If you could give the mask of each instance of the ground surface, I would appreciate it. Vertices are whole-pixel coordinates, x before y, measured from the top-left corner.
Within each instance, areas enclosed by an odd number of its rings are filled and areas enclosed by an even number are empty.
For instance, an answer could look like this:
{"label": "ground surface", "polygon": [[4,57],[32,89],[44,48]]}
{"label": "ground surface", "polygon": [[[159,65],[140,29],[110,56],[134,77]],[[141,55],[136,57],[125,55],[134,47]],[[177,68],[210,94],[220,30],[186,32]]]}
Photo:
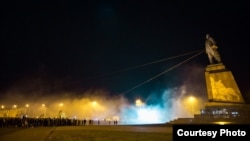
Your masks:
{"label": "ground surface", "polygon": [[167,126],[151,125],[152,126],[146,125],[138,125],[134,126],[122,125],[116,126],[65,126],[53,127],[23,128],[0,128],[0,141],[58,141],[172,141],[172,127]]}

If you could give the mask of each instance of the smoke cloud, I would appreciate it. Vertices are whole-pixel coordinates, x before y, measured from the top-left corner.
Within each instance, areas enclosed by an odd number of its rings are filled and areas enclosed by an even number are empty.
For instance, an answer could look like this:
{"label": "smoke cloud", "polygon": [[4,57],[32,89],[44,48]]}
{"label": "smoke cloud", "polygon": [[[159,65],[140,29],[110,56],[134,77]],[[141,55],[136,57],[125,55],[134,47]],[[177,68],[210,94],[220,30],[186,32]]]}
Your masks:
{"label": "smoke cloud", "polygon": [[[100,90],[90,90],[80,94],[71,92],[49,93],[49,95],[42,95],[40,91],[29,92],[25,94],[19,89],[13,89],[3,93],[0,102],[2,106],[0,116],[6,116],[6,112],[8,109],[8,116],[17,116],[26,115],[30,117],[44,117],[57,118],[60,116],[66,118],[88,119],[99,120],[119,120],[119,124],[141,124],[164,123],[168,122],[177,118],[193,117],[193,114],[199,114],[200,109],[202,108],[206,100],[204,75],[203,72],[203,67],[194,64],[183,67],[181,71],[187,72],[179,76],[183,81],[182,85],[171,88],[164,88],[160,91],[155,91],[143,99],[135,99],[133,104],[124,96],[120,95],[111,95],[108,91]],[[195,99],[191,102],[188,98],[192,95]],[[136,103],[136,100],[140,100],[140,104]],[[12,107],[16,104],[16,108]]]}

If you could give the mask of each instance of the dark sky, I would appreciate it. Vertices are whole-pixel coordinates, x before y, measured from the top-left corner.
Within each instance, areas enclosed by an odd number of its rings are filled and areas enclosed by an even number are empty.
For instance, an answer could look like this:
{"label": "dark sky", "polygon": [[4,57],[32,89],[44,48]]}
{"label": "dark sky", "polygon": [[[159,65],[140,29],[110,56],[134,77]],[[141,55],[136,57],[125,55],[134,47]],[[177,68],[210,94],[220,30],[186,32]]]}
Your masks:
{"label": "dark sky", "polygon": [[[6,2],[1,4],[1,35],[0,58],[0,91],[2,95],[10,91],[16,91],[28,94],[33,91],[38,91],[44,94],[52,94],[63,91],[80,92],[91,89],[104,89],[113,94],[121,93],[154,76],[190,57],[188,56],[142,67],[125,71],[119,71],[132,67],[190,52],[204,49],[205,36],[208,32],[217,42],[222,59],[223,64],[232,72],[242,92],[246,96],[250,94],[249,87],[250,82],[249,67],[249,24],[250,9],[248,2],[233,2],[229,1],[225,2],[213,1],[192,2],[164,1],[104,1],[82,2],[62,1],[54,2],[36,1],[26,2],[16,1]],[[158,78],[128,93],[128,97],[132,97],[136,94],[142,95],[157,90],[162,89],[180,84],[184,77],[186,78],[193,73],[182,71],[186,68],[178,67]],[[203,53],[182,66],[195,66],[204,67],[209,64],[206,54]],[[203,71],[200,77],[204,77]]]}

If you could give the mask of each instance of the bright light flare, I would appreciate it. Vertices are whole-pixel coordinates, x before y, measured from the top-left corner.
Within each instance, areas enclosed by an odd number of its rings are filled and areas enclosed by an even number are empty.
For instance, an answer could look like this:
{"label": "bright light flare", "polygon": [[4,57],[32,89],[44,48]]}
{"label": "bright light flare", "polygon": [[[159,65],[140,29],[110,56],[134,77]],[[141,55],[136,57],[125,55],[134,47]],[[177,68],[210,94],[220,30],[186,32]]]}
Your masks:
{"label": "bright light flare", "polygon": [[188,99],[191,105],[192,114],[194,117],[194,106],[195,98],[192,96],[190,96],[189,99]]}
{"label": "bright light flare", "polygon": [[188,100],[189,100],[191,104],[192,103],[196,100],[195,99],[193,96],[190,96]]}
{"label": "bright light flare", "polygon": [[150,123],[157,123],[161,122],[159,120],[160,115],[160,111],[158,109],[144,108],[143,109],[139,109],[137,112],[137,116],[138,114],[137,118],[139,123],[147,123],[145,124]]}
{"label": "bright light flare", "polygon": [[62,103],[60,103],[59,106],[61,107],[65,104]]}
{"label": "bright light flare", "polygon": [[220,121],[216,122],[212,122],[215,124],[224,125],[228,124],[232,124],[232,122]]}
{"label": "bright light flare", "polygon": [[183,109],[187,112],[188,112],[191,117],[193,117],[195,113],[199,112],[198,111],[199,103],[198,104],[198,99],[196,97],[192,96],[186,96],[188,97],[183,97],[182,101]]}
{"label": "bright light flare", "polygon": [[135,102],[135,105],[139,107],[143,106],[145,104],[139,99],[138,98]]}
{"label": "bright light flare", "polygon": [[13,108],[17,108],[17,105],[13,105]]}
{"label": "bright light flare", "polygon": [[93,101],[92,104],[92,106],[97,106],[97,102],[95,101]]}

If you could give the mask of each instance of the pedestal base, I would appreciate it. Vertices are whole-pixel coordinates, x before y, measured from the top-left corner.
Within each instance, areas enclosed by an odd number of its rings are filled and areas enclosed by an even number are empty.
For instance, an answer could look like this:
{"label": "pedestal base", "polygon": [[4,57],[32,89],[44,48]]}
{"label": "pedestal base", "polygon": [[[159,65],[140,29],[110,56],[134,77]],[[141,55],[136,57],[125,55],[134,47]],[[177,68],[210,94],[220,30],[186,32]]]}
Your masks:
{"label": "pedestal base", "polygon": [[209,102],[205,104],[205,108],[201,110],[201,113],[197,115],[195,115],[194,121],[198,122],[209,123],[224,122],[235,123],[239,124],[240,123],[250,123],[250,105],[248,104],[241,104],[231,103],[213,102]]}
{"label": "pedestal base", "polygon": [[209,102],[205,104],[205,108],[201,110],[200,114],[196,114],[195,113],[194,118],[179,118],[169,123],[172,124],[250,124],[250,105],[248,104],[238,104],[232,103],[214,102]]}

